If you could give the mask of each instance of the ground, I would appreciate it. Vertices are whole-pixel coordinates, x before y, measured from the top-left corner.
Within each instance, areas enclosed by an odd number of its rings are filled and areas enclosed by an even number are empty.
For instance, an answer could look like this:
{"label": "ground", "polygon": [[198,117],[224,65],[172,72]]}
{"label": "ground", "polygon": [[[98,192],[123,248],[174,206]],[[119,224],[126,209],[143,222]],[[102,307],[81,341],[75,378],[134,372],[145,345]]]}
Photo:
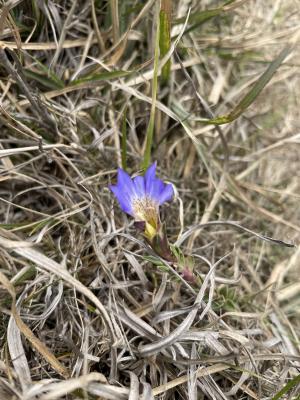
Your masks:
{"label": "ground", "polygon": [[[62,399],[300,399],[300,332],[299,271],[300,215],[299,96],[299,3],[290,0],[180,1],[33,1],[9,1],[2,6],[0,20],[0,125],[0,305],[2,314],[0,326],[0,398],[39,400]],[[155,161],[159,179],[173,184],[175,197],[160,208],[160,216],[176,261],[163,258],[145,238],[132,217],[122,212],[108,185],[117,183],[117,167],[124,168],[131,176],[143,175],[148,165]]]}

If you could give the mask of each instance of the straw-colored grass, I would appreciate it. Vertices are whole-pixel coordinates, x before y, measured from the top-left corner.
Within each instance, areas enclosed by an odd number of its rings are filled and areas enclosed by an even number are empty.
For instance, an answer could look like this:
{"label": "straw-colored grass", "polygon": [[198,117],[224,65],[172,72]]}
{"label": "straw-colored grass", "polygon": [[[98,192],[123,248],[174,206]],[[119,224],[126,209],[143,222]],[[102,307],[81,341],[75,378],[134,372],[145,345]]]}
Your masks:
{"label": "straw-colored grass", "polygon": [[[0,325],[0,399],[30,400],[71,399],[204,399],[300,399],[300,322],[299,245],[300,232],[299,83],[299,5],[293,0],[179,1],[35,1],[21,1],[2,2],[0,20],[0,304],[2,315]],[[167,262],[152,251],[134,227],[132,219],[123,214],[107,186],[116,181],[117,166],[126,167],[131,175],[154,160],[158,160],[158,175],[176,186],[176,200],[162,207],[161,217],[166,223],[168,238],[180,256],[181,264]],[[193,270],[195,282],[184,281],[180,271],[187,266]]]}

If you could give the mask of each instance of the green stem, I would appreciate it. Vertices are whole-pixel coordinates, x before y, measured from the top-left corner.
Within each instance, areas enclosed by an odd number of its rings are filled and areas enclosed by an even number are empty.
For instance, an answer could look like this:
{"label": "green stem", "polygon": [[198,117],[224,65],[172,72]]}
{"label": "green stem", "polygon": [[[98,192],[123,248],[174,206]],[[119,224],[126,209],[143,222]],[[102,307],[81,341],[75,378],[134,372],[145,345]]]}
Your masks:
{"label": "green stem", "polygon": [[156,101],[158,85],[158,76],[159,54],[159,41],[160,33],[159,14],[157,17],[157,25],[155,45],[154,64],[154,71],[152,87],[152,103],[150,116],[149,123],[147,128],[146,137],[146,146],[144,154],[144,158],[142,164],[142,169],[146,169],[149,166],[151,157],[151,153],[153,138],[155,119]]}

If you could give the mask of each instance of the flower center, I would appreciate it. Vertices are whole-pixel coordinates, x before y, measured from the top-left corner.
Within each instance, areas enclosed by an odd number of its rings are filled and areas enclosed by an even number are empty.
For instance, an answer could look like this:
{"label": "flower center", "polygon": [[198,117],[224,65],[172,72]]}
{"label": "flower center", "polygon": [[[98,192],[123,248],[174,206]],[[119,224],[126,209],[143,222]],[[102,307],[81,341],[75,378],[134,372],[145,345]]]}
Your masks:
{"label": "flower center", "polygon": [[152,199],[148,197],[143,197],[145,198],[138,198],[133,201],[132,205],[134,216],[136,220],[144,221],[149,223],[155,228],[157,227],[158,219],[158,204]]}
{"label": "flower center", "polygon": [[145,221],[145,227],[144,234],[150,241],[154,238],[157,233],[159,220],[159,215],[158,211],[159,207],[158,203],[152,199],[148,197],[138,198],[134,200],[132,204],[133,212],[135,220],[140,221]]}

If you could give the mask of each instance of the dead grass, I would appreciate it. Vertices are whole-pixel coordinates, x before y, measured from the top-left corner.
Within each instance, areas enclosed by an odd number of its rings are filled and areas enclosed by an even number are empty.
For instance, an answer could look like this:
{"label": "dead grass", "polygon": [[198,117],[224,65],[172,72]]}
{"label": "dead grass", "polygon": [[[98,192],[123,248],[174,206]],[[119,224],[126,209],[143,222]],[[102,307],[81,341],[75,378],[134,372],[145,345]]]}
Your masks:
{"label": "dead grass", "polygon": [[[1,132],[0,147],[0,304],[2,315],[0,326],[0,398],[29,400],[72,399],[298,399],[300,358],[299,293],[300,184],[299,133],[299,50],[296,46],[259,97],[239,118],[226,126],[205,125],[198,120],[229,113],[284,47],[293,42],[299,33],[299,5],[293,1],[238,1],[226,6],[219,15],[185,33],[182,25],[175,25],[176,19],[191,14],[220,6],[222,2],[174,1],[172,39],[174,45],[169,82],[158,87],[152,158],[158,160],[159,175],[175,184],[179,197],[162,210],[170,241],[180,247],[184,262],[194,269],[198,283],[192,284],[181,279],[179,266],[163,261],[149,249],[135,230],[131,220],[121,213],[108,190],[108,183],[115,181],[116,167],[121,164],[122,122],[126,115],[128,172],[137,172],[143,160],[151,105],[157,2],[113,1],[35,2],[11,1],[2,6],[0,21],[1,94],[0,113]],[[269,237],[296,245],[289,248]]]}

